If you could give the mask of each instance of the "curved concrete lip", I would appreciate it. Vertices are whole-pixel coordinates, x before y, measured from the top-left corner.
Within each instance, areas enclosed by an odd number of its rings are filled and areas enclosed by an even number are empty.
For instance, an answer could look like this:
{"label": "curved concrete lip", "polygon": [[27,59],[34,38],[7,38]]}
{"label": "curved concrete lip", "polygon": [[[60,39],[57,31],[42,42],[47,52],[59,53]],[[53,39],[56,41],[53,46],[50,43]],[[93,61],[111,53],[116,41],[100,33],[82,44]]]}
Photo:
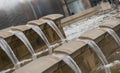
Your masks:
{"label": "curved concrete lip", "polygon": [[47,22],[42,19],[37,20],[29,21],[28,24],[39,25],[47,24],[45,23]]}
{"label": "curved concrete lip", "polygon": [[106,31],[103,31],[97,28],[90,30],[84,33],[78,38],[83,39],[95,40],[96,39],[102,35],[106,33]]}
{"label": "curved concrete lip", "polygon": [[103,28],[112,28],[110,29],[114,28],[120,24],[120,21],[119,20],[115,20],[112,22],[113,21],[109,22],[105,22],[103,23],[98,27]]}
{"label": "curved concrete lip", "polygon": [[11,27],[11,30],[22,31],[23,32],[27,30],[31,29],[31,28],[25,25],[21,25],[19,26]]}
{"label": "curved concrete lip", "polygon": [[52,67],[53,68],[55,64],[55,69],[57,69],[56,64],[58,64],[62,59],[64,54],[65,55],[69,55],[77,51],[82,47],[86,45],[87,44],[81,41],[76,40],[78,41],[76,41],[69,41],[69,42],[64,44],[61,46],[57,47],[54,51],[56,55],[50,55],[42,57],[34,61],[33,61],[30,63],[24,66],[19,69],[14,71],[13,73],[43,73],[48,70],[48,69]]}
{"label": "curved concrete lip", "polygon": [[14,35],[13,33],[7,32],[11,29],[9,28],[1,30],[0,31],[0,38],[5,38],[3,39],[10,37]]}
{"label": "curved concrete lip", "polygon": [[51,14],[43,17],[41,18],[46,19],[53,20],[54,21],[55,20],[60,19],[65,16],[61,14]]}
{"label": "curved concrete lip", "polygon": [[70,55],[75,52],[79,50],[81,48],[87,44],[79,40],[74,40],[76,41],[68,41],[68,42],[63,44],[63,45],[60,46],[55,49],[54,48],[54,52],[59,53],[65,53]]}

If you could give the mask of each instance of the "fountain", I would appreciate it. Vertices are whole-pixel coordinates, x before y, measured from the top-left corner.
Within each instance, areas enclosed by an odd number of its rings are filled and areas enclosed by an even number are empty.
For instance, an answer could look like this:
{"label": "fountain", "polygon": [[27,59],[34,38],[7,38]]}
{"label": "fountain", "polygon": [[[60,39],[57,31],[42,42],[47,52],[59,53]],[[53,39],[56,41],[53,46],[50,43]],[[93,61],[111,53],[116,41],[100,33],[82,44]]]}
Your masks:
{"label": "fountain", "polygon": [[[38,72],[43,73],[41,72],[50,73],[69,73],[73,72],[71,71],[72,70],[76,73],[80,73],[84,72],[87,73],[91,73],[97,66],[98,68],[98,59],[99,58],[103,64],[104,64],[105,68],[104,67],[106,73],[111,73],[112,69],[106,68],[109,65],[107,59],[105,58],[108,57],[109,58],[114,51],[119,47],[115,45],[117,44],[113,42],[112,42],[113,39],[108,40],[108,38],[112,38],[108,36],[107,40],[105,37],[106,33],[105,31],[94,30],[91,32],[90,30],[87,34],[81,35],[81,37],[84,36],[88,37],[88,38],[96,40],[99,44],[97,45],[94,41],[85,39],[82,40],[84,41],[82,44],[82,41],[78,41],[72,40],[74,41],[69,41],[68,43],[64,43],[66,39],[65,38],[61,33],[57,26],[58,26],[58,19],[53,20],[56,21],[57,25],[56,26],[54,22],[47,19],[43,18],[44,21],[46,21],[45,23],[38,20],[37,19],[36,23],[34,22],[27,26],[31,28],[23,27],[18,27],[14,29],[11,31],[10,32],[14,33],[23,43],[18,46],[17,47],[16,42],[20,43],[19,42],[15,40],[13,42],[14,36],[13,34],[5,34],[0,35],[1,36],[5,35],[4,36],[5,40],[10,43],[11,47],[16,48],[14,51],[16,52],[19,57],[17,58],[23,59],[27,57],[26,52],[27,54],[26,50],[22,49],[24,50],[19,49],[22,47],[24,48],[28,47],[27,48],[32,55],[34,60],[36,58],[37,58],[37,55],[41,54],[43,51],[38,53],[35,53],[30,43],[31,42],[33,46],[38,50],[36,51],[42,50],[44,49],[44,45],[46,44],[48,48],[48,49],[44,51],[49,51],[50,55],[44,56],[45,54],[40,55],[43,56],[33,61],[28,64],[25,65],[19,69],[16,70],[12,73],[25,73],[23,72],[29,73],[33,73]],[[52,48],[51,44],[57,41],[59,36],[63,44],[56,48],[54,49],[55,53],[52,54]],[[114,38],[117,42],[120,42],[118,36],[116,37],[115,31],[107,30],[109,34],[112,34]],[[4,67],[7,66],[9,67],[9,64],[8,66],[5,59],[5,61],[3,65],[0,66],[4,68],[1,68],[1,70],[3,70],[8,67]],[[98,57],[98,58],[97,58],[96,57],[92,51],[88,49],[88,45],[89,45],[94,52],[95,50],[95,52]],[[52,35],[51,33],[55,34],[51,31],[55,31],[57,34],[57,36]],[[104,54],[102,52],[98,45],[102,45],[101,46],[104,52]],[[68,66],[61,64],[62,63],[61,60],[67,64]],[[45,26],[46,22],[51,27],[49,27]],[[75,60],[75,61],[69,56],[70,54]],[[114,26],[114,29],[118,29],[117,24],[115,28]],[[77,66],[76,62],[78,63],[81,69],[79,69],[78,64]],[[63,50],[57,51],[55,50],[57,49],[61,49]],[[62,53],[69,53],[69,55],[63,54]],[[45,44],[41,44],[44,40]],[[35,24],[39,25],[40,26],[32,25]],[[45,29],[46,29],[48,28],[48,30],[42,31]],[[29,40],[27,38],[27,37],[31,40],[29,43]],[[26,53],[21,55],[22,51],[24,53]],[[5,71],[1,71],[1,72],[6,73]],[[41,37],[39,41],[38,40],[39,37]],[[24,32],[28,34],[26,34],[22,33]],[[48,33],[47,34],[43,34],[45,33],[43,32]],[[36,34],[33,36],[31,36],[31,35]],[[89,44],[87,45],[86,45],[87,42]],[[110,41],[111,41],[110,43],[107,42]],[[105,53],[106,57],[104,56]],[[70,71],[69,68],[71,68],[71,69]],[[37,33],[39,35],[36,35]],[[33,38],[34,37],[34,39],[30,39]],[[52,41],[51,42],[51,43],[48,42]],[[25,46],[22,45],[26,44],[25,45]],[[47,39],[46,36],[46,35],[47,35]],[[42,39],[43,41],[40,40]],[[1,59],[1,61],[0,64],[2,61]],[[44,27],[48,27],[46,28]],[[85,41],[86,43],[84,43]],[[114,49],[115,47],[116,49]],[[57,52],[61,52],[59,53]],[[82,72],[81,70],[82,68]],[[120,29],[120,26],[119,27]],[[4,58],[4,55],[3,56]],[[56,60],[57,59],[59,60]],[[21,65],[21,62],[20,63]]]}
{"label": "fountain", "polygon": [[[51,49],[49,50],[52,56],[53,55],[56,57],[62,58],[63,61],[73,70],[74,70],[75,73],[82,73],[82,71],[81,71],[76,63],[70,56],[62,54],[58,55],[57,55],[53,53],[52,55],[52,48],[50,44],[45,35],[39,27],[34,25],[27,25],[27,26],[32,28],[44,41],[48,47],[48,49]],[[18,33],[20,32],[16,32],[15,34]],[[17,34],[17,38],[19,35]],[[23,35],[22,34],[22,36],[23,36]]]}
{"label": "fountain", "polygon": [[[81,71],[76,63],[70,56],[66,55],[61,59],[73,70],[74,70],[75,73],[82,73],[82,71]],[[48,47],[50,55],[51,54],[52,54],[52,47],[49,46],[51,46],[45,35],[39,27],[34,25],[26,25],[31,27],[32,27],[32,28],[44,41]],[[53,55],[58,56],[54,54],[53,54]]]}
{"label": "fountain", "polygon": [[104,30],[108,32],[115,40],[120,47],[120,39],[116,32],[112,29],[108,28],[104,28]]}
{"label": "fountain", "polygon": [[9,32],[14,33],[16,37],[17,37],[24,43],[28,50],[31,54],[32,56],[32,58],[34,61],[37,57],[34,50],[26,36],[25,36],[23,32],[19,31],[11,31],[13,30],[9,31]]}
{"label": "fountain", "polygon": [[61,57],[63,61],[76,73],[82,73],[81,69],[79,67],[76,63],[69,55],[63,54],[53,54],[53,56],[54,56],[61,59]]}
{"label": "fountain", "polygon": [[34,25],[26,25],[30,27],[40,36],[47,46],[49,51],[49,54],[52,54],[52,48],[44,33],[43,32],[38,26]]}
{"label": "fountain", "polygon": [[11,48],[4,39],[0,38],[0,45],[2,49],[7,55],[11,60],[14,65],[15,69],[19,68],[20,67],[20,63],[17,58],[13,52]]}
{"label": "fountain", "polygon": [[57,33],[60,38],[63,44],[65,41],[65,39],[61,32],[54,22],[50,20],[44,19],[42,20],[46,21],[49,26]]}
{"label": "fountain", "polygon": [[[99,47],[95,42],[91,40],[85,39],[83,40],[82,38],[82,41],[86,42],[93,50],[97,55],[103,64],[105,66],[109,64],[106,58],[103,53]],[[109,68],[105,68],[105,72],[107,73],[111,73],[111,70]]]}

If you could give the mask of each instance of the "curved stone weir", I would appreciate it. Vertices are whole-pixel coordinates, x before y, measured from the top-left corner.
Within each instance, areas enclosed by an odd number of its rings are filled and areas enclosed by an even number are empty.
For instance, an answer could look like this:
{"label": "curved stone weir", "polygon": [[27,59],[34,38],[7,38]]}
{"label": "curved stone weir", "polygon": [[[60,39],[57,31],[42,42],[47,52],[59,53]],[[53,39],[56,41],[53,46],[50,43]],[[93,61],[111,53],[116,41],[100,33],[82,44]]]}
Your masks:
{"label": "curved stone weir", "polygon": [[23,32],[19,31],[15,30],[17,31],[11,31],[13,30],[9,31],[9,32],[14,33],[16,37],[17,37],[24,43],[28,50],[31,54],[32,55],[32,59],[35,60],[37,57],[33,48],[26,36],[25,36]]}
{"label": "curved stone weir", "polygon": [[1,49],[5,52],[12,62],[14,65],[15,70],[16,69],[20,67],[20,63],[16,56],[15,55],[11,48],[4,39],[0,38],[0,45]]}
{"label": "curved stone weir", "polygon": [[[97,55],[103,64],[104,66],[109,64],[105,56],[98,45],[92,40],[86,39],[82,39],[82,41],[86,42],[93,50]],[[109,68],[105,68],[105,73],[111,73],[111,70]]]}
{"label": "curved stone weir", "polygon": [[63,44],[65,41],[65,39],[61,32],[56,25],[52,20],[42,19],[45,21],[46,21],[49,26],[57,33],[60,38]]}
{"label": "curved stone weir", "polygon": [[[62,59],[67,65],[73,69],[75,73],[82,73],[82,72],[79,68],[77,64],[75,62],[70,56],[66,55],[65,56],[66,57],[63,57],[64,55],[61,54],[62,56],[63,59]],[[44,41],[48,47],[50,47],[50,43],[48,41],[46,37],[42,31],[38,26],[33,25],[29,26],[31,25],[26,25],[32,28]],[[55,53],[54,56],[58,57]],[[48,48],[51,49],[52,51],[52,48]],[[59,30],[58,28],[59,32],[61,31]],[[51,51],[50,53],[52,53]],[[56,27],[57,27],[57,26],[56,25]]]}
{"label": "curved stone weir", "polygon": [[[43,32],[39,27],[40,26],[32,25],[28,25],[26,26],[30,27],[40,36],[47,46],[49,51],[49,54],[52,54],[52,48],[48,40],[47,39],[47,38]],[[38,53],[38,55],[39,55],[39,54]]]}
{"label": "curved stone weir", "polygon": [[103,30],[107,31],[115,40],[120,47],[120,38],[114,30],[110,28],[103,28]]}
{"label": "curved stone weir", "polygon": [[61,54],[53,54],[54,56],[59,58],[63,60],[75,73],[83,73],[77,64],[69,55]]}
{"label": "curved stone weir", "polygon": [[[13,29],[8,32],[10,32],[13,33],[17,38],[20,39],[28,49],[28,50],[31,53],[34,60],[36,58],[36,56],[38,53],[37,54],[34,52],[34,49],[32,47],[30,43],[26,37],[23,32],[19,31],[19,29],[18,30],[15,29],[15,30]],[[42,35],[42,38],[45,38],[45,36],[44,35]],[[27,62],[27,60],[25,60],[20,62],[21,63],[21,62],[25,62],[25,61]],[[46,41],[48,45],[48,41]],[[26,30],[23,29],[25,32]],[[41,52],[42,54],[43,52]],[[10,35],[12,37],[13,35],[12,36]],[[9,36],[7,38],[9,37]],[[57,26],[56,26],[57,27]],[[11,29],[11,28],[10,29]],[[28,29],[27,29],[28,30]],[[59,30],[59,29],[58,29]],[[8,30],[7,31],[8,31]],[[61,33],[61,32],[60,32]],[[3,36],[4,37],[4,36]],[[53,46],[53,45],[52,45]],[[40,53],[39,53],[40,54]]]}
{"label": "curved stone weir", "polygon": [[[60,60],[64,61],[64,63],[68,65],[75,73],[83,73],[79,67],[73,59],[69,56],[65,54],[61,53],[57,54],[59,53],[54,53],[54,54],[42,57],[37,60],[36,60],[29,64],[20,69],[16,70],[14,70],[16,71],[12,73],[20,73],[25,71],[21,69],[23,69],[27,68],[27,72],[26,70],[26,73],[29,73],[29,70],[33,67],[28,68],[27,67],[29,67],[32,63],[34,68],[34,69],[38,69],[39,68],[35,67],[35,65],[38,64],[39,67],[44,66],[43,68],[42,69],[41,67],[39,72],[42,73],[42,72],[44,69],[45,66],[46,67],[47,65],[43,65],[48,63],[48,67],[50,65],[54,63],[59,60],[60,62]],[[42,61],[44,61],[44,63],[39,63]],[[35,71],[30,72],[32,73]]]}
{"label": "curved stone weir", "polygon": [[[13,72],[12,73],[45,73],[73,73],[73,70],[76,73],[81,73],[81,72],[85,73],[89,73],[95,69],[96,68],[97,68],[99,63],[102,63],[100,62],[99,62],[96,55],[95,55],[93,51],[92,53],[90,48],[86,43],[80,42],[82,41],[70,40],[72,41],[68,41],[68,43],[64,43],[61,45],[56,47],[54,50],[55,53],[67,53],[68,54],[67,56],[58,57],[58,55],[50,55],[44,56],[47,54],[43,55],[40,55],[44,57],[41,57],[31,62],[18,69],[17,69]],[[111,56],[111,54],[119,48],[120,47],[116,46],[116,42],[108,35],[106,36],[107,31],[101,31],[100,29],[96,29],[96,28],[94,29],[87,32],[89,33],[85,32],[85,34],[91,41],[86,42],[90,45],[91,45],[91,48],[95,47],[98,48],[99,52],[94,49],[97,53],[96,53],[101,60],[104,65],[107,66],[109,65],[105,58],[102,52],[102,54],[99,54],[103,51],[106,57],[107,58]],[[15,30],[11,30],[13,31],[19,33],[17,32],[22,32],[22,39],[24,39],[24,37],[28,40],[27,41],[30,40],[31,40],[31,35],[33,35],[33,31],[31,31],[32,27],[29,28],[31,29],[23,28],[25,29],[18,27],[23,30],[21,31]],[[112,29],[116,29],[118,36],[120,35],[119,32],[120,32],[119,29],[120,28],[119,24],[111,24],[115,27],[112,27]],[[38,23],[37,22],[38,27],[36,28],[44,26],[45,23],[46,25],[46,22],[41,22],[38,20],[37,19]],[[5,37],[10,44],[11,44],[11,39],[12,38],[14,37],[12,36],[14,35]],[[106,69],[106,73],[112,73],[109,70],[109,68],[104,68]],[[67,64],[69,64],[68,67],[65,64],[61,64],[64,62],[61,62],[60,58]],[[40,34],[39,37],[40,35],[42,39],[45,39],[43,35]],[[32,46],[34,43],[34,38],[31,42],[32,42]],[[21,40],[25,45],[27,42],[24,42]],[[35,40],[36,42],[36,38],[38,41],[38,37],[36,37]],[[24,35],[23,36],[23,31],[26,34]],[[82,71],[79,70],[79,66],[80,67]],[[56,16],[57,20],[59,17]],[[36,56],[36,53],[34,52],[31,53],[34,53]],[[41,49],[41,47],[37,47],[40,49]],[[21,53],[21,51],[17,51],[20,53]],[[30,32],[31,33],[26,33],[26,32]],[[49,34],[53,36],[53,35],[49,33]],[[26,38],[26,37],[27,35],[28,39]],[[47,40],[46,45],[48,42]],[[74,60],[72,59],[73,57],[74,58]],[[43,31],[43,29],[40,30]],[[56,34],[56,35],[60,36],[57,34]],[[85,36],[84,35],[80,35],[83,36]],[[97,42],[98,46],[96,44]],[[71,59],[70,55],[72,57]],[[7,37],[12,37],[10,38]],[[17,42],[19,41],[14,41]],[[34,24],[36,24],[35,22]],[[56,23],[55,25],[57,25]],[[46,32],[45,30],[44,32]],[[83,38],[82,40],[84,40]],[[28,43],[27,45],[29,45]],[[13,44],[12,46],[14,46]],[[22,46],[21,44],[20,46]],[[37,46],[39,46],[38,44]],[[46,49],[45,47],[44,49]],[[34,51],[34,49],[32,50]],[[64,54],[60,54],[62,55]],[[108,65],[106,65],[107,63]],[[61,32],[61,29],[60,30]],[[46,36],[46,33],[45,34]],[[64,36],[64,33],[63,34]],[[47,37],[48,39],[48,36]],[[53,38],[54,40],[54,37]],[[101,47],[98,47],[99,46]],[[74,61],[75,59],[75,62]]]}

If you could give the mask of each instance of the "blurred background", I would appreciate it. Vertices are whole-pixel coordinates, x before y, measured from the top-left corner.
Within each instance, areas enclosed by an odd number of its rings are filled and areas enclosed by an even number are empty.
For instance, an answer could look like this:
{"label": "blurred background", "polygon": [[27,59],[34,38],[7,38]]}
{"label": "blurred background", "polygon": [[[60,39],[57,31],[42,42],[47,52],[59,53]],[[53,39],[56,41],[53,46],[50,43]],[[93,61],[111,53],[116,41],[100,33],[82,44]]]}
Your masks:
{"label": "blurred background", "polygon": [[83,11],[84,10],[97,5],[98,2],[95,0],[0,0],[0,29],[2,29],[10,26],[23,25],[27,23],[27,21],[38,19],[43,16],[46,15],[50,14],[59,13],[65,15],[65,17],[76,14],[77,13],[79,13]]}

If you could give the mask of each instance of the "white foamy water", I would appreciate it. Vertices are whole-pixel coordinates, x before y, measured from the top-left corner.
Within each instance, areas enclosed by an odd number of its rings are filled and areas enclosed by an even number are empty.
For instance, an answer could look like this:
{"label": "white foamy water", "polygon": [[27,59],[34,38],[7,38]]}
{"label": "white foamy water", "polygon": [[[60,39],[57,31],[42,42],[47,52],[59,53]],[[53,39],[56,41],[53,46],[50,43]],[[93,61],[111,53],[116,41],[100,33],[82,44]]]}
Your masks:
{"label": "white foamy water", "polygon": [[111,22],[117,18],[114,18],[115,14],[111,14],[109,13],[107,14],[99,15],[95,15],[89,18],[86,18],[74,23],[64,27],[63,29],[64,29],[66,35],[68,40],[70,40],[78,37],[85,32],[94,28],[98,27],[101,23],[106,22],[110,22],[111,20]]}

